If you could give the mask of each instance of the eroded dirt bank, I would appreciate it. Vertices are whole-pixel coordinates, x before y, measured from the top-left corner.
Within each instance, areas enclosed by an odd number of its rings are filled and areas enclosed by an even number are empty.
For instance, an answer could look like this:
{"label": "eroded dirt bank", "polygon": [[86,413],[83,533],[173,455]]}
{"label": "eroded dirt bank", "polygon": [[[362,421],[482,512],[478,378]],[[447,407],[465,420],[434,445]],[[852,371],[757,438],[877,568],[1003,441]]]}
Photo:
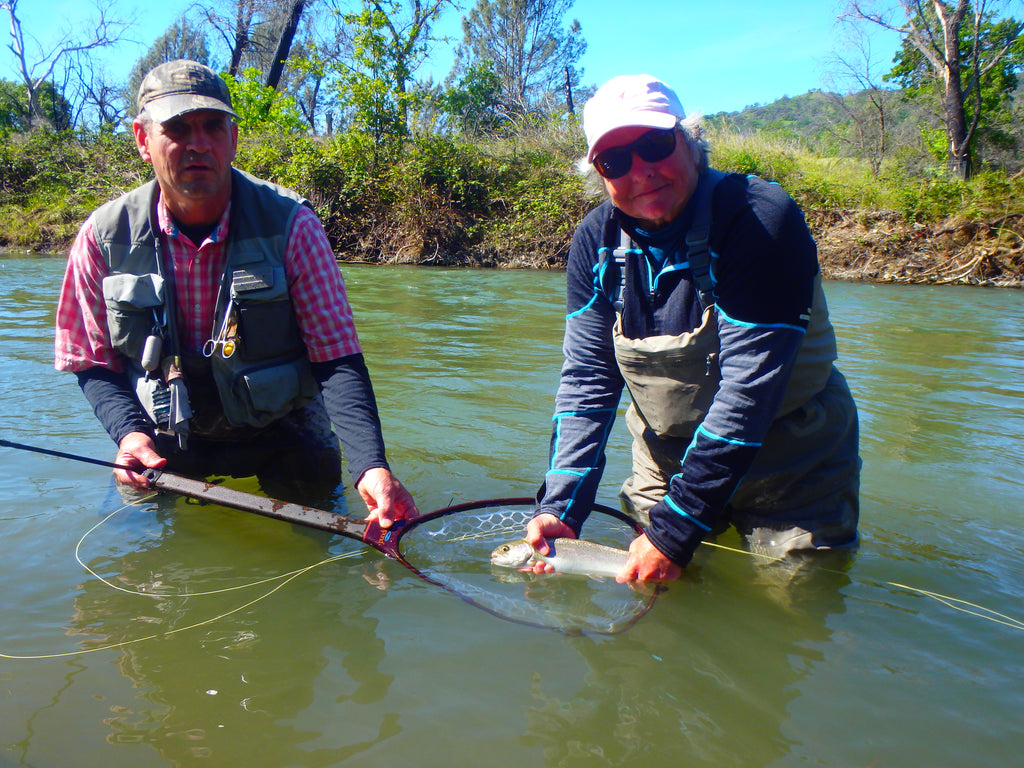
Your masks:
{"label": "eroded dirt bank", "polygon": [[823,274],[827,278],[902,283],[933,284],[962,284],[1024,288],[1024,213],[1011,213],[986,221],[952,219],[932,226],[909,223],[892,213],[869,213],[862,211],[809,212],[807,218],[817,241]]}

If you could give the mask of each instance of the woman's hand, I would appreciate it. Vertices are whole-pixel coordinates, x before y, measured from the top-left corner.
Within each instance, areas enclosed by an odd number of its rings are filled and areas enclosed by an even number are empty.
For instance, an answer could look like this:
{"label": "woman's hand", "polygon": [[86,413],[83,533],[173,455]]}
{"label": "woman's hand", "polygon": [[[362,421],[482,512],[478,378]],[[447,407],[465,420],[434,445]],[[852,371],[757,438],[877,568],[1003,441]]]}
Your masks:
{"label": "woman's hand", "polygon": [[[576,532],[569,526],[550,513],[543,513],[536,516],[529,521],[525,538],[540,555],[547,555],[550,550],[546,539],[563,538],[576,538]],[[536,573],[544,573],[553,572],[554,568],[546,563],[539,561],[534,563],[531,570]]]}
{"label": "woman's hand", "polygon": [[682,573],[682,568],[666,556],[652,544],[646,535],[641,535],[632,542],[629,549],[629,558],[623,570],[616,578],[619,583],[634,581],[646,581],[663,582],[677,580]]}

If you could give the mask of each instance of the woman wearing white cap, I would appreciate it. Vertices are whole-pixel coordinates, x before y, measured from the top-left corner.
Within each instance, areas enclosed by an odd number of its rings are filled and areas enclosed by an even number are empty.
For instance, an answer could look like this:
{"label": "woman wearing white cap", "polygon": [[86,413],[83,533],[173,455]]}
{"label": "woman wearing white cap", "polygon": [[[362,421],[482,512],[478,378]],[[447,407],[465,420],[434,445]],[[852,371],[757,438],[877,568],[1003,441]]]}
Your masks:
{"label": "woman wearing white cap", "polygon": [[624,385],[632,397],[625,419],[633,437],[633,473],[622,486],[623,507],[644,526],[619,581],[676,579],[701,541],[733,524],[756,552],[778,557],[792,551],[853,547],[857,541],[859,471],[857,409],[845,381],[834,365],[836,345],[822,290],[816,248],[799,208],[777,184],[711,169],[695,121],[687,119],[677,96],[664,82],[646,75],[616,77],[601,87],[585,107],[586,165],[601,176],[608,199],[586,217],[574,234],[567,271],[567,313],[562,374],[557,396],[550,464],[526,538],[546,553],[545,537],[578,535],[594,500],[605,463],[605,448]]}

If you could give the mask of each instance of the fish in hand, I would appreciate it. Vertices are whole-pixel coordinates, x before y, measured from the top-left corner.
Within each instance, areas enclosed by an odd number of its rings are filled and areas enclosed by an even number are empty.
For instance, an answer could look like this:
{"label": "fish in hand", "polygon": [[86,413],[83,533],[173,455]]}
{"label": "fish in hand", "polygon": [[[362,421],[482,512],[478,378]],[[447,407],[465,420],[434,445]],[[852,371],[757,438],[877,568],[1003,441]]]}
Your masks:
{"label": "fish in hand", "polygon": [[536,562],[544,562],[553,567],[556,573],[581,575],[597,577],[615,577],[623,570],[629,555],[627,550],[603,545],[592,541],[567,538],[548,539],[549,551],[548,555],[541,555],[523,538],[497,546],[491,553],[491,565],[521,569],[530,568]]}

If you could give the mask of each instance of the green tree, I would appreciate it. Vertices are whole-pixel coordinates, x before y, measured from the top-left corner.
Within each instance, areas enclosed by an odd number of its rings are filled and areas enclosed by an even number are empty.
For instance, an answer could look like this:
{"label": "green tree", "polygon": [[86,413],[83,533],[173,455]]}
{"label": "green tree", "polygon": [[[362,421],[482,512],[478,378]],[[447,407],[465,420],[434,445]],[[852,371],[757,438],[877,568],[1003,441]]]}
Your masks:
{"label": "green tree", "polygon": [[492,68],[493,64],[489,61],[482,61],[468,67],[457,84],[445,90],[438,100],[438,104],[442,112],[463,132],[476,135],[484,135],[496,133],[507,122],[507,117],[501,103],[501,80]]}
{"label": "green tree", "polygon": [[[32,117],[25,85],[5,80],[0,80],[0,133],[28,131],[32,126]],[[70,104],[58,90],[48,81],[38,85],[36,91],[38,108],[49,124],[56,130],[64,130],[72,127],[72,110]]]}
{"label": "green tree", "polygon": [[160,64],[179,59],[189,59],[207,65],[212,64],[204,27],[190,21],[186,16],[182,16],[172,24],[167,29],[135,64],[132,68],[126,89],[126,98],[134,105],[137,92],[143,78],[149,71]]}
{"label": "green tree", "polygon": [[431,27],[450,0],[405,0],[362,0],[360,11],[342,17],[352,27],[353,52],[351,61],[340,74],[338,89],[341,101],[352,109],[356,126],[372,135],[379,141],[388,137],[403,137],[409,134],[409,111],[421,97],[412,86],[414,73],[426,58],[432,38]]}
{"label": "green tree", "polygon": [[239,79],[229,74],[222,74],[223,79],[227,82],[231,96],[233,108],[237,115],[236,121],[241,131],[248,133],[264,132],[270,130],[280,133],[302,133],[305,129],[305,123],[294,99],[289,95],[280,93],[273,88],[263,85],[261,72],[255,68],[248,68]]}
{"label": "green tree", "polygon": [[943,0],[899,0],[904,23],[894,22],[889,14],[867,9],[865,0],[852,0],[845,15],[865,20],[899,33],[903,39],[892,70],[887,77],[901,83],[912,94],[936,93],[947,142],[947,166],[950,174],[960,179],[968,179],[974,170],[973,150],[979,127],[993,125],[993,117],[1016,87],[1016,74],[1024,63],[1021,35],[1024,24],[1009,16],[1003,17],[1001,4],[982,0],[974,4],[966,0],[947,2]]}
{"label": "green tree", "polygon": [[565,100],[560,97],[563,84],[570,88],[578,86],[583,72],[576,66],[587,49],[579,22],[573,19],[566,28],[563,21],[575,0],[477,0],[476,5],[463,20],[463,41],[458,51],[456,72],[467,73],[487,62],[501,82],[501,100],[506,110],[513,115],[525,115],[534,111],[549,112]]}

